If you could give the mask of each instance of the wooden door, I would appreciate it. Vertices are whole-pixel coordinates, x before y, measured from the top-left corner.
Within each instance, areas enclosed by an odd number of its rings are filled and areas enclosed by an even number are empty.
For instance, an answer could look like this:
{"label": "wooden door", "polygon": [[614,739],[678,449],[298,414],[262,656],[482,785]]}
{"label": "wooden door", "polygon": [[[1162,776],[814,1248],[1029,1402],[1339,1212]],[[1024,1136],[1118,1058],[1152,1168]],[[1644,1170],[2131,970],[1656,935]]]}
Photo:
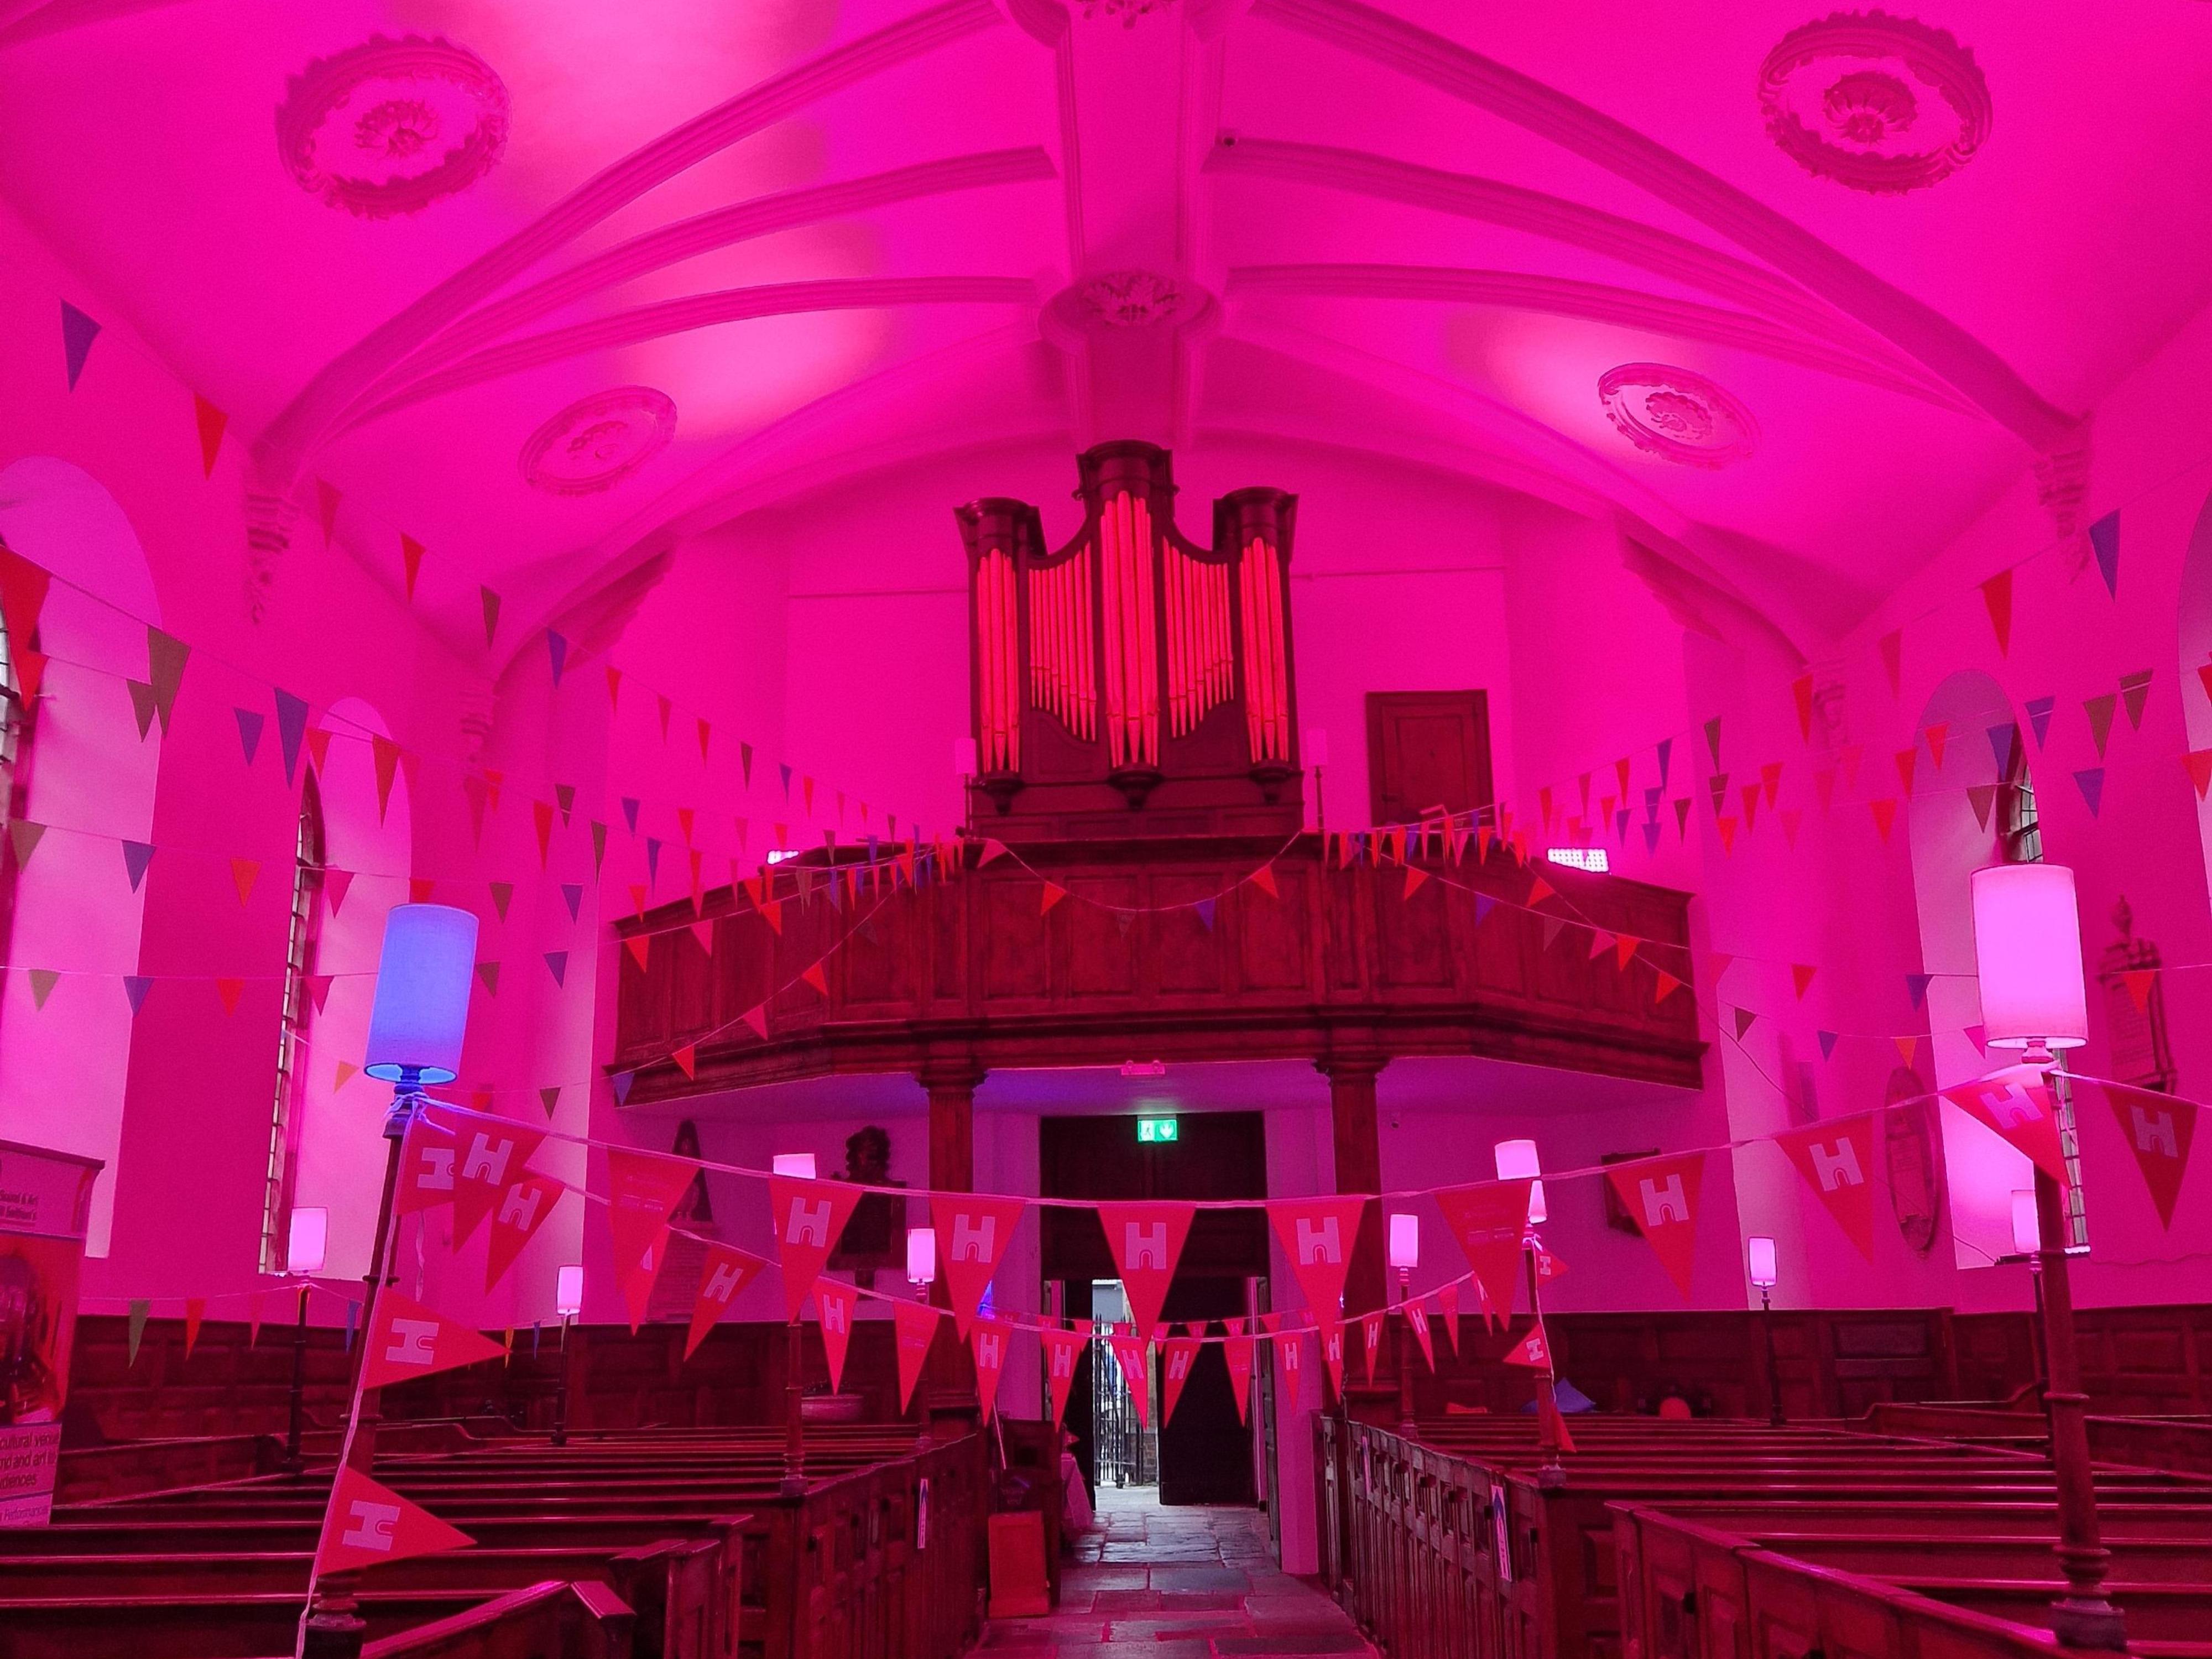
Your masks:
{"label": "wooden door", "polygon": [[1486,693],[1480,690],[1445,692],[1369,693],[1365,698],[1372,823],[1381,824],[1412,823],[1438,808],[1458,814],[1491,805],[1493,799]]}

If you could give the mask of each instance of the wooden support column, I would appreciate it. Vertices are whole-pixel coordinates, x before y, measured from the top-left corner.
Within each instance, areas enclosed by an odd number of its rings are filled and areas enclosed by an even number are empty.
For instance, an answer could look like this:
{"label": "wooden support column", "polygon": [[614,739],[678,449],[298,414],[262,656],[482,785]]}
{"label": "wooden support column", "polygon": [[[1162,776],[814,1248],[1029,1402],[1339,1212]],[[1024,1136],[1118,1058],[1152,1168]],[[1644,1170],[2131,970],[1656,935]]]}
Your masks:
{"label": "wooden support column", "polygon": [[[931,1057],[915,1073],[928,1098],[929,1145],[929,1188],[939,1192],[974,1191],[974,1096],[987,1073],[969,1055]],[[931,1430],[955,1435],[975,1425],[979,1408],[972,1358],[947,1320],[933,1346],[918,1391]],[[939,1240],[939,1275],[931,1286],[929,1299],[937,1307],[951,1306],[943,1263],[946,1241]],[[934,1225],[932,1217],[909,1206],[908,1226]]]}
{"label": "wooden support column", "polygon": [[[1370,1048],[1345,1048],[1322,1056],[1315,1064],[1329,1083],[1336,1191],[1341,1194],[1377,1194],[1382,1188],[1376,1082],[1388,1057]],[[1364,1213],[1354,1243],[1344,1293],[1346,1310],[1354,1316],[1387,1304],[1388,1299],[1383,1220],[1379,1205],[1370,1205]],[[1395,1376],[1382,1391],[1383,1370],[1395,1365],[1386,1344],[1377,1376],[1377,1401],[1375,1411],[1358,1413],[1388,1426],[1395,1424]],[[1367,1390],[1353,1378],[1365,1375],[1357,1328],[1347,1328],[1345,1369],[1347,1396]]]}

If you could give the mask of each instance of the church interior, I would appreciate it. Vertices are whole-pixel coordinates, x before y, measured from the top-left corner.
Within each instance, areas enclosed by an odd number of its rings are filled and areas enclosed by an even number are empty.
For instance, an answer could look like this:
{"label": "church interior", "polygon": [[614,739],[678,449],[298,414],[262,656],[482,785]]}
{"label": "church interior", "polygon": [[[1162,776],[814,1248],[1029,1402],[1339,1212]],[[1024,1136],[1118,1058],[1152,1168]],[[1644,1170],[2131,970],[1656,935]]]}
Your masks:
{"label": "church interior", "polygon": [[0,0],[0,1659],[945,1659],[1004,1648],[1016,1659],[2021,1659],[2078,1650],[2212,1659],[2212,1178],[2191,1158],[2212,1062],[2211,480],[2212,267],[2212,8],[2192,1],[1474,7],[1425,0]]}

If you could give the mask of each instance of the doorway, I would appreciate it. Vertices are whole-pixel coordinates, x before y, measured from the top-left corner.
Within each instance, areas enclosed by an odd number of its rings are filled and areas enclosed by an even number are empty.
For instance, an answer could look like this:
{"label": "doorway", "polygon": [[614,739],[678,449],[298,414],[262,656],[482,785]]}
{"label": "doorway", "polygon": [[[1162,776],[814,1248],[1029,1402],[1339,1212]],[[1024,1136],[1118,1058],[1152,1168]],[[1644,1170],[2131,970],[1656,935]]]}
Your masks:
{"label": "doorway", "polygon": [[[1146,1387],[1154,1418],[1149,1432],[1133,1431],[1134,1408],[1104,1337],[1086,1345],[1070,1394],[1065,1422],[1091,1492],[1157,1481],[1161,1502],[1169,1506],[1255,1501],[1251,1431],[1239,1417],[1220,1345],[1202,1348],[1170,1422],[1159,1422],[1157,1407],[1164,1403],[1156,1352]],[[1158,1117],[1105,1116],[1047,1117],[1040,1124],[1040,1189],[1042,1196],[1098,1200],[1254,1199],[1266,1196],[1265,1122],[1260,1113],[1211,1113],[1177,1116],[1171,1139],[1160,1139]],[[1268,1273],[1267,1225],[1261,1212],[1200,1211],[1191,1229],[1160,1316],[1202,1334],[1219,1334],[1214,1322],[1247,1314],[1254,1285]],[[1069,1318],[1101,1320],[1127,1318],[1126,1303],[1095,1212],[1048,1207],[1042,1212],[1042,1270],[1050,1294]],[[1140,1139],[1139,1122],[1153,1124],[1152,1138]]]}

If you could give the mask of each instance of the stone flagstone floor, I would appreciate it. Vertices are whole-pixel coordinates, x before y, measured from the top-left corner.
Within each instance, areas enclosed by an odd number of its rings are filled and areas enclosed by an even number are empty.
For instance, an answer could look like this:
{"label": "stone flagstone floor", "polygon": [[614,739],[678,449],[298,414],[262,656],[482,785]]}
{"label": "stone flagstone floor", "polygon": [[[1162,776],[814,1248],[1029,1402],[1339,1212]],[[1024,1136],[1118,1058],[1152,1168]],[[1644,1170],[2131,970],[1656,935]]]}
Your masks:
{"label": "stone flagstone floor", "polygon": [[1006,1659],[1265,1659],[1266,1656],[1371,1656],[1376,1652],[1343,1612],[1319,1591],[1280,1571],[1273,1558],[1265,1515],[1252,1508],[1160,1507],[1153,1487],[1100,1492],[1097,1530],[1079,1540],[1073,1558],[1064,1565],[1061,1604],[1049,1618],[989,1620],[981,1644]]}

